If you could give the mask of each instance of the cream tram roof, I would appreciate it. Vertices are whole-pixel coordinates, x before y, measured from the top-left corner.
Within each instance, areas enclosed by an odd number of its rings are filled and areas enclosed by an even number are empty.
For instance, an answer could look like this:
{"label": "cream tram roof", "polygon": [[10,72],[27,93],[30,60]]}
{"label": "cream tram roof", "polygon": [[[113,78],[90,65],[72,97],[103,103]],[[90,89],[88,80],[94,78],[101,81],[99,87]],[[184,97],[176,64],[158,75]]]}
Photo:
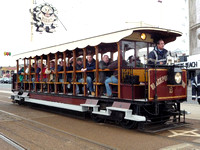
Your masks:
{"label": "cream tram roof", "polygon": [[39,49],[12,56],[15,60],[20,59],[32,57],[33,58],[36,56],[46,55],[50,53],[63,52],[67,50],[71,50],[71,51],[77,48],[82,49],[87,47],[88,46],[96,46],[102,43],[113,43],[117,42],[121,40],[132,40],[141,41],[140,36],[136,36],[141,33],[146,33],[148,37],[144,41],[148,42],[153,43],[156,39],[161,38],[166,42],[164,43],[168,43],[175,40],[177,36],[181,36],[182,33],[177,31],[159,28],[153,27],[135,27],[137,28],[133,28],[119,31],[101,35],[93,37],[75,41],[62,44],[44,48]]}

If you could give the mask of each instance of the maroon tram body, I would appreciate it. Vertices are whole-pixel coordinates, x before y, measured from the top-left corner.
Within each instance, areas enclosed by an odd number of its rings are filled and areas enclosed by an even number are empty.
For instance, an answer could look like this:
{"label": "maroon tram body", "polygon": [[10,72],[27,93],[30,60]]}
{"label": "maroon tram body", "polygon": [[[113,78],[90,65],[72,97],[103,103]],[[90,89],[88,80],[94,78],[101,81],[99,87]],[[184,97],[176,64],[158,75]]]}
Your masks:
{"label": "maroon tram body", "polygon": [[[101,121],[107,119],[113,120],[127,128],[135,127],[139,124],[160,122],[159,123],[163,124],[171,119],[173,123],[178,123],[182,122],[180,118],[184,115],[184,111],[181,111],[180,104],[187,100],[187,72],[174,64],[160,66],[144,64],[143,66],[137,67],[135,62],[135,66],[131,67],[123,66],[122,61],[125,57],[125,53],[129,50],[133,50],[136,59],[138,56],[139,50],[146,48],[147,56],[156,39],[161,38],[167,43],[174,41],[181,33],[176,31],[150,27],[136,27],[138,28],[129,29],[77,41],[29,52],[22,54],[16,55],[15,58],[17,61],[17,75],[14,76],[12,93],[11,97],[14,102],[21,104],[26,103],[32,103],[54,107],[86,113],[90,113],[92,118],[97,121]],[[70,57],[76,60],[77,57],[83,57],[83,67],[86,68],[86,55],[88,54],[95,55],[96,62],[96,66],[94,70],[83,72],[83,82],[77,82],[77,74],[82,72],[74,67],[72,71],[65,68],[70,61]],[[106,71],[117,71],[118,83],[111,83],[109,85],[112,89],[112,97],[103,96],[100,89],[106,85],[99,82],[99,73]],[[113,70],[99,68],[99,54],[103,55],[109,52],[110,53],[110,57],[113,61],[115,51],[118,55],[118,68]],[[50,61],[55,60],[55,73],[51,74],[56,77],[54,81],[50,81],[50,75],[47,73],[47,81],[43,81],[45,73],[41,71],[41,81],[33,80],[38,78],[39,74],[36,73],[37,65],[35,65],[40,61],[41,65],[45,62],[49,70]],[[89,95],[87,91],[87,72],[93,72],[95,77],[93,84],[95,88],[95,96]],[[24,75],[19,74],[19,69],[20,59],[24,59]],[[64,61],[64,71],[57,71],[59,58]],[[77,85],[84,89],[82,94],[76,94]],[[32,62],[36,63],[33,67],[36,70],[33,72],[25,72],[27,68],[31,71],[31,64]],[[63,76],[63,81],[58,80],[61,73]],[[70,73],[72,77],[71,81],[68,81],[68,76]],[[54,91],[50,91],[51,86],[54,86]],[[63,88],[62,92],[58,91],[59,87]],[[148,61],[148,57],[144,57],[144,61]],[[76,66],[76,61],[74,61],[72,66]],[[23,77],[22,81],[19,80],[19,76]],[[73,87],[70,89],[66,88],[69,86]],[[19,87],[23,85],[23,89]],[[145,34],[145,40],[143,38]]]}

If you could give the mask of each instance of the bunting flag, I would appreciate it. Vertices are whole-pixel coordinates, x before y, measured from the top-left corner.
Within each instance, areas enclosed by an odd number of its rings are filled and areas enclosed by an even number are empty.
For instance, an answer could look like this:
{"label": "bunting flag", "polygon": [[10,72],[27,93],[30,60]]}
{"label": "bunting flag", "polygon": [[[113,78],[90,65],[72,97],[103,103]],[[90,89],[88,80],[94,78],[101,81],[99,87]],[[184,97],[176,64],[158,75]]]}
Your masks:
{"label": "bunting flag", "polygon": [[11,52],[4,52],[4,56],[11,56]]}

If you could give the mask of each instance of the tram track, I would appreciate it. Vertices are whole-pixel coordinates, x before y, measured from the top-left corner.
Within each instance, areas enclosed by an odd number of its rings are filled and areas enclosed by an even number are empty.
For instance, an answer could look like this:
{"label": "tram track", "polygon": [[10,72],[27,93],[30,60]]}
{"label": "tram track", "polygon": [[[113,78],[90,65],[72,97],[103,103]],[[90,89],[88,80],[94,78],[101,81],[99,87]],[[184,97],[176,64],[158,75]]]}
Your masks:
{"label": "tram track", "polygon": [[[14,121],[10,121],[4,122],[5,124],[9,123],[13,123],[18,127],[19,127],[23,126],[24,130],[28,131],[26,130],[32,129],[34,133],[35,132],[39,133],[44,134],[49,137],[52,137],[61,141],[64,143],[70,143],[74,145],[77,144],[76,139],[79,140],[84,141],[87,143],[94,143],[92,144],[97,145],[102,149],[115,149],[111,147],[97,142],[95,142],[99,140],[92,139],[95,137],[91,136],[84,136],[83,134],[79,136],[77,135],[80,135],[76,132],[70,132],[64,130],[68,128],[56,128],[56,127],[53,123],[49,122],[47,126],[47,124],[45,123],[49,119],[45,119],[45,117],[49,118],[49,115],[42,115],[41,117],[40,113],[35,113],[37,114],[32,115],[32,113],[29,113],[25,115],[22,111],[18,112],[6,110],[6,108],[10,108],[10,105],[8,105],[13,103],[9,101],[2,98],[1,103],[2,101],[2,106],[7,106],[4,108],[2,107],[3,110],[0,110],[0,113],[6,114],[11,117],[15,118],[15,120]],[[200,143],[199,143],[185,139],[178,137],[171,138],[169,137],[167,132],[161,132],[153,134],[143,133],[137,131],[131,130],[134,131],[131,136],[126,134],[126,135],[130,137],[134,137],[133,134],[144,137],[150,137],[154,139],[158,139],[162,141],[174,141],[177,143],[187,143],[196,146],[200,147]],[[11,137],[17,141],[21,141],[17,139],[23,138],[23,135],[12,130],[10,130],[10,128],[6,126],[0,126],[0,131],[6,131],[4,132],[3,132],[6,136]],[[29,143],[33,145],[39,149],[44,149],[45,147],[39,143],[35,143],[34,141],[30,141],[29,139],[24,139],[27,141],[24,143]],[[44,108],[33,107],[34,110],[41,110],[49,112],[48,109]],[[90,149],[88,147],[83,144],[85,143],[80,143],[79,148],[85,147],[83,148],[88,149]],[[41,121],[43,122],[42,124],[40,120],[38,123],[38,118],[44,118],[46,121]],[[56,133],[60,133],[67,136],[60,136]],[[69,136],[73,136],[74,139],[68,138],[66,137]],[[14,107],[11,107],[12,108],[16,107],[20,107],[22,106],[12,105]],[[27,111],[24,106],[22,110],[21,108],[20,110]],[[103,124],[104,128],[107,128],[107,124]],[[125,129],[123,129],[123,134],[127,133]],[[48,130],[47,129],[55,131],[53,132],[48,132]],[[121,129],[117,130],[116,128],[117,132],[112,135],[115,135]],[[19,138],[14,137],[9,135],[15,135]],[[22,144],[29,148],[26,144]],[[55,116],[50,115],[51,118]],[[60,114],[58,111],[56,114]],[[120,142],[118,139],[116,142]],[[25,117],[28,115],[28,118]],[[11,133],[12,134],[7,134],[7,133]],[[89,137],[90,138],[85,138],[85,137]],[[2,123],[0,120],[0,124]],[[105,142],[99,141],[103,143]],[[113,143],[110,145],[114,145]],[[54,121],[57,120],[56,118]],[[21,115],[22,112],[22,117]],[[40,116],[35,116],[38,115]],[[36,119],[37,121],[34,120]],[[116,127],[115,125],[114,128]],[[195,128],[190,128],[193,129]],[[104,130],[107,131],[109,130]]]}
{"label": "tram track", "polygon": [[8,137],[1,133],[0,134],[0,139],[6,142],[10,145],[17,149],[18,150],[27,150],[27,148],[26,148],[22,145],[18,143],[12,139]]}
{"label": "tram track", "polygon": [[[48,136],[52,137],[58,140],[60,140],[64,142],[69,142],[75,144],[81,144],[78,146],[82,147],[86,147],[84,148],[89,149],[91,148],[86,145],[83,144],[89,143],[90,146],[92,143],[92,147],[95,146],[99,148],[97,149],[107,149],[111,150],[116,149],[111,147],[97,142],[89,139],[87,138],[81,137],[77,135],[61,130],[47,125],[30,119],[22,117],[12,113],[6,111],[0,110],[0,113],[3,113],[15,118],[16,118],[15,124],[20,127],[21,126],[23,125],[23,128],[25,124],[25,126],[24,131],[26,127],[27,131],[28,129],[32,129],[35,132],[37,132],[45,135]],[[7,127],[2,127],[1,125],[0,129],[1,128],[5,131],[9,132],[13,132]],[[11,133],[21,138],[24,138],[15,132]],[[59,137],[59,133],[61,133],[68,136],[66,139],[65,136],[63,136]],[[47,131],[49,130],[53,130],[54,132],[51,133]],[[36,146],[41,148],[43,148],[38,145]],[[35,143],[30,143],[33,144],[35,145]],[[29,141],[27,140],[27,142],[31,142]],[[40,126],[40,128],[37,127]],[[77,142],[78,141],[80,142]]]}

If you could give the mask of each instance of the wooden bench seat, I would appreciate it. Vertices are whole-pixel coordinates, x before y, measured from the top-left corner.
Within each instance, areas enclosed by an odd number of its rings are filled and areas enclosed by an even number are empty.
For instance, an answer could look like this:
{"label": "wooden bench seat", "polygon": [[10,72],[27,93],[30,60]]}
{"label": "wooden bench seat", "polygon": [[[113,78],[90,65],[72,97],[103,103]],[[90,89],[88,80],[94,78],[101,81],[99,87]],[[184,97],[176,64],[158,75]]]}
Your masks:
{"label": "wooden bench seat", "polygon": [[109,85],[118,85],[118,83],[109,83]]}
{"label": "wooden bench seat", "polygon": [[98,83],[94,82],[93,81],[93,85],[104,85],[104,83],[102,83],[96,82]]}
{"label": "wooden bench seat", "polygon": [[63,82],[63,84],[72,84],[69,82]]}
{"label": "wooden bench seat", "polygon": [[54,84],[62,84],[62,82],[54,82]]}
{"label": "wooden bench seat", "polygon": [[75,84],[80,85],[81,84],[86,85],[87,83],[74,82],[71,82],[71,84]]}
{"label": "wooden bench seat", "polygon": [[45,82],[48,84],[54,84],[54,82]]}

